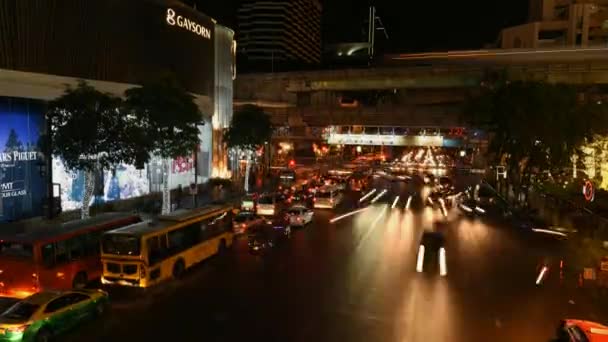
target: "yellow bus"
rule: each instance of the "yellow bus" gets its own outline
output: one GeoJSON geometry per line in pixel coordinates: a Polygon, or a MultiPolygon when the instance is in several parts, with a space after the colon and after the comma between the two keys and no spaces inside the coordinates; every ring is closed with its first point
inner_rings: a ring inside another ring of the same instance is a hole
{"type": "Polygon", "coordinates": [[[167,215],[161,216],[156,220],[149,220],[104,233],[101,240],[101,260],[103,265],[102,284],[127,286],[145,288],[171,278],[179,278],[186,269],[214,255],[221,253],[231,246],[233,241],[232,224],[232,206],[209,206],[203,208],[188,210],[179,210],[167,215]]]}

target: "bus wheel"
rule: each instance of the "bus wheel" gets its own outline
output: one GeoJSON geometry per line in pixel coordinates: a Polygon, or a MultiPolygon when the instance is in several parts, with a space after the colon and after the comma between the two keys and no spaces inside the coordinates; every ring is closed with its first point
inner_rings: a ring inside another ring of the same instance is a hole
{"type": "Polygon", "coordinates": [[[185,269],[184,261],[181,259],[180,259],[175,262],[173,269],[173,273],[172,273],[174,278],[179,278],[182,276],[185,269]]]}
{"type": "Polygon", "coordinates": [[[74,278],[73,282],[72,287],[76,289],[82,289],[86,287],[87,283],[87,276],[85,272],[78,272],[74,278]]]}

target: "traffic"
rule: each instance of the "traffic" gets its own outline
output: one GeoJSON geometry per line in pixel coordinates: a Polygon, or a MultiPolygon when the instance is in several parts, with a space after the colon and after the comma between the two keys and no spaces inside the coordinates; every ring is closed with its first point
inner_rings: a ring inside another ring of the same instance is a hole
{"type": "MultiPolygon", "coordinates": [[[[288,170],[282,171],[276,187],[245,194],[235,202],[192,209],[180,209],[168,215],[146,217],[130,214],[105,214],[86,220],[49,227],[44,232],[0,240],[0,294],[4,299],[0,308],[0,341],[48,341],[74,329],[86,321],[97,320],[105,314],[111,303],[112,293],[120,289],[144,289],[180,279],[192,268],[215,256],[223,257],[242,239],[252,258],[268,259],[290,244],[294,232],[319,228],[314,222],[327,221],[329,229],[348,220],[355,220],[370,213],[369,230],[383,229],[386,217],[396,212],[405,214],[420,210],[429,219],[421,223],[423,232],[416,240],[412,252],[416,256],[409,267],[422,279],[438,278],[448,282],[453,244],[450,223],[460,217],[470,220],[491,220],[498,216],[504,218],[507,210],[498,208],[499,200],[479,181],[458,185],[448,165],[437,166],[426,159],[423,165],[413,165],[414,154],[393,162],[367,163],[358,161],[356,167],[349,165],[309,174],[305,179],[299,179],[296,173],[288,170]]],[[[595,336],[606,336],[608,327],[581,320],[568,319],[561,321],[556,333],[556,341],[594,341],[595,336]]],[[[539,278],[545,277],[550,268],[544,268],[539,278]]],[[[437,158],[443,163],[447,163],[446,158],[437,158]]]]}

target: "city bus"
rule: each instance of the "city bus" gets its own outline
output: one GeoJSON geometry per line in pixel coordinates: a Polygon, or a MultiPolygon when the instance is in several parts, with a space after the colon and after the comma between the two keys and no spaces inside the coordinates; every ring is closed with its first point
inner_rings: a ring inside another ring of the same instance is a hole
{"type": "Polygon", "coordinates": [[[101,259],[103,266],[102,284],[143,288],[150,287],[170,278],[178,278],[190,267],[212,256],[220,253],[232,245],[233,240],[232,225],[232,206],[211,206],[189,210],[179,210],[167,215],[161,216],[156,220],[142,222],[108,232],[103,235],[101,246],[102,250],[101,259]]]}
{"type": "Polygon", "coordinates": [[[69,222],[61,224],[39,226],[31,232],[8,236],[0,236],[0,296],[23,298],[42,290],[54,289],[63,290],[74,288],[83,288],[92,280],[99,279],[102,271],[99,248],[101,237],[103,232],[129,225],[141,221],[140,217],[132,214],[116,213],[104,213],[88,219],[69,222]]]}

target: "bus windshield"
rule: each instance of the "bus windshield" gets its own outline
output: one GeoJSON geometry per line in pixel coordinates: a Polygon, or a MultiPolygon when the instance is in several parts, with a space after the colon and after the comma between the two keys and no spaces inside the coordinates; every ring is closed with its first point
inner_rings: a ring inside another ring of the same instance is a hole
{"type": "Polygon", "coordinates": [[[330,198],[332,197],[332,193],[327,191],[321,191],[323,192],[318,192],[315,197],[320,198],[330,198]]]}
{"type": "Polygon", "coordinates": [[[258,201],[259,204],[273,204],[273,197],[271,196],[262,196],[258,201]]]}
{"type": "Polygon", "coordinates": [[[102,239],[102,245],[103,253],[107,254],[135,256],[140,254],[140,242],[138,237],[130,235],[124,234],[105,234],[102,239]]]}
{"type": "Polygon", "coordinates": [[[26,258],[33,258],[33,248],[31,244],[22,243],[16,242],[2,241],[4,242],[0,242],[0,256],[6,256],[26,258]]]}

